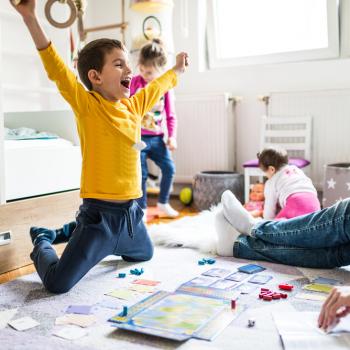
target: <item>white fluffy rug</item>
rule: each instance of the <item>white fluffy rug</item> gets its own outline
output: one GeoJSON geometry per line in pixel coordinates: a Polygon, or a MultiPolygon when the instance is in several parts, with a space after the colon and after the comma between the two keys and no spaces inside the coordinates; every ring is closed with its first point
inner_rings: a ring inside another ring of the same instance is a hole
{"type": "Polygon", "coordinates": [[[220,210],[220,206],[217,206],[202,212],[195,216],[190,216],[182,218],[170,223],[162,224],[155,224],[148,227],[149,233],[155,245],[162,245],[170,247],[176,247],[181,246],[183,247],[199,249],[201,252],[206,253],[216,254],[216,247],[217,237],[215,232],[214,221],[215,214],[220,210]]]}

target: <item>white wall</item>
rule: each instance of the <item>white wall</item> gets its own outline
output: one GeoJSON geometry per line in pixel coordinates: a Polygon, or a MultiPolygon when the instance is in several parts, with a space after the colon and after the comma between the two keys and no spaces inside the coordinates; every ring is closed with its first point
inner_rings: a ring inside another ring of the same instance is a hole
{"type": "MultiPolygon", "coordinates": [[[[254,157],[259,147],[259,119],[265,110],[263,104],[257,100],[256,96],[273,91],[298,91],[343,88],[350,88],[350,59],[337,59],[333,60],[278,64],[238,67],[200,72],[198,68],[201,64],[202,56],[200,49],[202,38],[199,29],[202,25],[199,19],[204,16],[197,16],[204,4],[205,0],[187,0],[190,21],[189,26],[189,37],[184,37],[181,30],[174,31],[175,46],[177,50],[185,50],[189,52],[191,59],[191,67],[181,80],[177,93],[210,92],[231,92],[235,95],[240,95],[244,98],[238,107],[237,112],[237,165],[241,164],[246,160],[254,157]]],[[[175,0],[174,17],[174,28],[181,28],[180,16],[182,0],[175,0]]]]}
{"type": "MultiPolygon", "coordinates": [[[[243,101],[237,106],[237,164],[239,165],[247,159],[254,157],[259,147],[259,126],[260,116],[265,113],[265,106],[257,100],[257,95],[263,94],[275,91],[296,91],[350,88],[350,59],[341,59],[292,63],[236,67],[227,69],[205,70],[205,42],[202,34],[205,5],[206,0],[174,0],[175,5],[173,19],[175,51],[187,51],[190,56],[191,65],[186,74],[182,77],[176,90],[177,94],[196,93],[227,92],[243,96],[243,101]],[[181,5],[188,4],[188,36],[184,36],[181,5]]],[[[107,24],[111,22],[120,20],[120,0],[103,0],[104,6],[96,2],[90,2],[88,10],[88,25],[94,25],[107,24]]],[[[119,31],[107,31],[95,34],[97,38],[103,35],[120,38],[119,31]]]]}

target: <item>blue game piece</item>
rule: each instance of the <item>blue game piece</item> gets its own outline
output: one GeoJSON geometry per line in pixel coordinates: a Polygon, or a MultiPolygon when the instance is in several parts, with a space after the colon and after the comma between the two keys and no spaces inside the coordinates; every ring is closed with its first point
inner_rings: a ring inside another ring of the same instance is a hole
{"type": "Polygon", "coordinates": [[[121,314],[122,318],[123,317],[127,316],[128,312],[128,307],[127,306],[123,306],[122,316],[121,314]]]}
{"type": "Polygon", "coordinates": [[[205,261],[209,264],[213,264],[217,261],[216,260],[211,258],[212,259],[208,259],[205,261]]]}
{"type": "Polygon", "coordinates": [[[205,261],[201,260],[199,260],[198,263],[198,265],[205,265],[205,261]]]}
{"type": "Polygon", "coordinates": [[[119,273],[118,276],[118,278],[125,278],[126,277],[126,273],[119,273]]]}
{"type": "Polygon", "coordinates": [[[131,274],[139,276],[140,275],[144,273],[144,269],[143,268],[139,269],[136,268],[131,270],[130,271],[131,274]]]}

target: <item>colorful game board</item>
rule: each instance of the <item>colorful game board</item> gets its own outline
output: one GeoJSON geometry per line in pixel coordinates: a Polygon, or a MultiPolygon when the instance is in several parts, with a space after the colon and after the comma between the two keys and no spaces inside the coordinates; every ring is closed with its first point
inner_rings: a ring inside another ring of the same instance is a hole
{"type": "Polygon", "coordinates": [[[158,291],[158,292],[129,308],[128,313],[125,317],[118,315],[109,320],[115,323],[115,327],[171,339],[181,341],[187,340],[192,337],[207,340],[211,340],[231,322],[238,314],[238,310],[231,310],[229,301],[215,298],[181,293],[180,291],[172,292],[158,291]]]}

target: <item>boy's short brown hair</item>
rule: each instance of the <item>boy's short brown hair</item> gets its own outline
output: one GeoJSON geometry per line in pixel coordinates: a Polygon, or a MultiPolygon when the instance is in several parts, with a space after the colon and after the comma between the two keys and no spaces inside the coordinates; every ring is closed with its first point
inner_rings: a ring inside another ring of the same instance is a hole
{"type": "Polygon", "coordinates": [[[261,152],[257,154],[258,159],[260,168],[265,171],[267,170],[269,166],[273,166],[275,169],[277,171],[284,166],[288,164],[288,157],[287,153],[284,149],[270,148],[266,148],[261,152]]]}
{"type": "Polygon", "coordinates": [[[88,72],[92,69],[101,72],[105,62],[105,58],[106,54],[110,53],[115,48],[125,51],[127,51],[125,47],[119,40],[104,38],[100,39],[94,40],[85,45],[78,55],[77,67],[80,79],[88,90],[92,90],[92,84],[88,77],[88,72]]]}

